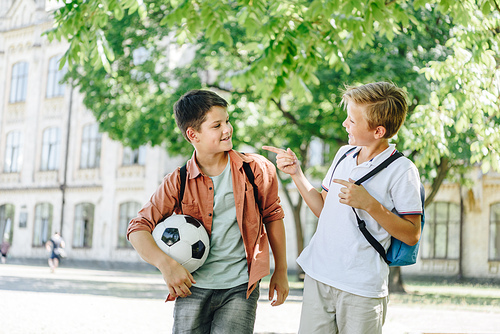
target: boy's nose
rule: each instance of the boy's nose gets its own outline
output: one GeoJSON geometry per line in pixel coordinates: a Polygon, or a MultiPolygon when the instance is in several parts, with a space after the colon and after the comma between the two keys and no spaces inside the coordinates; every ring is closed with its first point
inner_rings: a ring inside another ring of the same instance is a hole
{"type": "Polygon", "coordinates": [[[231,133],[232,129],[232,125],[231,127],[230,123],[229,123],[225,125],[223,129],[223,133],[231,133]]]}

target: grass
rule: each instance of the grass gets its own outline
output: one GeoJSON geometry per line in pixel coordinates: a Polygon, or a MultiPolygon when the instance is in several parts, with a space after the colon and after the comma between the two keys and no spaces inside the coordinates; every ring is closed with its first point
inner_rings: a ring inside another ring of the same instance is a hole
{"type": "MultiPolygon", "coordinates": [[[[431,277],[403,277],[406,293],[390,293],[390,300],[392,304],[400,304],[421,306],[443,306],[449,308],[476,308],[482,310],[491,310],[500,311],[500,280],[493,281],[473,279],[465,279],[459,280],[455,278],[431,277]]],[[[289,285],[291,290],[301,290],[303,287],[303,282],[296,277],[298,276],[297,275],[289,275],[289,285]]],[[[261,283],[261,287],[265,289],[269,286],[270,276],[266,276],[261,283]]]]}
{"type": "Polygon", "coordinates": [[[464,307],[470,308],[473,307],[500,310],[500,281],[492,281],[468,279],[459,280],[454,278],[424,277],[405,277],[403,280],[406,293],[394,293],[390,295],[391,303],[412,304],[421,306],[428,305],[440,305],[459,308],[464,307]]]}

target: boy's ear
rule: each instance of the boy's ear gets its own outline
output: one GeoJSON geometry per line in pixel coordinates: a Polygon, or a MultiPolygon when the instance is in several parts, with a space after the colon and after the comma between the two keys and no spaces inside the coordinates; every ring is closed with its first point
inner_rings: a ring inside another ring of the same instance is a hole
{"type": "Polygon", "coordinates": [[[186,135],[190,142],[192,142],[196,140],[197,138],[197,133],[192,127],[188,127],[186,130],[186,135]]]}
{"type": "Polygon", "coordinates": [[[381,126],[377,126],[374,134],[376,139],[381,139],[385,137],[386,131],[385,127],[381,126]]]}

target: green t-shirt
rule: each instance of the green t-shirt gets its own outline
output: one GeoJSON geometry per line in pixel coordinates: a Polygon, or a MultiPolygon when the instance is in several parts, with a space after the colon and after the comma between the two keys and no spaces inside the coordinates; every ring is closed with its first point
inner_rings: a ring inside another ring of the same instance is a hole
{"type": "Polygon", "coordinates": [[[248,282],[248,275],[246,254],[242,237],[236,218],[236,210],[233,191],[230,160],[221,175],[211,177],[214,188],[214,205],[212,229],[210,240],[210,250],[206,262],[198,269],[193,274],[197,287],[211,289],[222,289],[231,288],[242,284],[248,282]]]}

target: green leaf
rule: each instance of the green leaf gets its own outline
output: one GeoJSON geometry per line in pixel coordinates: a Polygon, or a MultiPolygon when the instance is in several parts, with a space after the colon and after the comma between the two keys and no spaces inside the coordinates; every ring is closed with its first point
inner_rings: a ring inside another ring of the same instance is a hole
{"type": "Polygon", "coordinates": [[[315,75],[311,73],[309,76],[311,81],[314,85],[320,85],[320,81],[315,75]]]}
{"type": "Polygon", "coordinates": [[[123,9],[119,4],[114,10],[114,15],[117,20],[122,20],[124,16],[125,13],[123,9]]]}
{"type": "Polygon", "coordinates": [[[222,40],[228,47],[232,47],[233,45],[233,40],[229,32],[224,29],[222,29],[222,40]]]}

